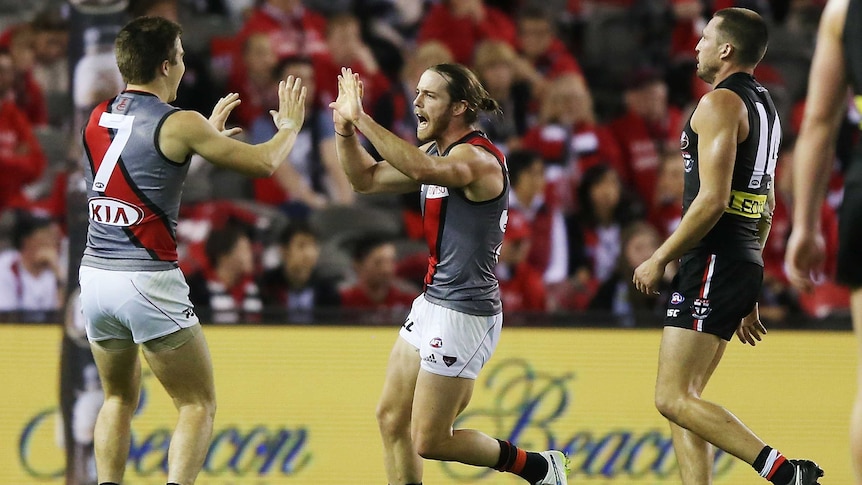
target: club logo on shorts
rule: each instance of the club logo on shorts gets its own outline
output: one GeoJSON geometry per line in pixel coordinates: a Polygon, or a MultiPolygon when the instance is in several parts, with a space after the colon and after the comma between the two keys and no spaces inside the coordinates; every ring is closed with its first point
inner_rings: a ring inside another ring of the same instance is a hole
{"type": "Polygon", "coordinates": [[[673,305],[678,305],[682,303],[685,299],[679,292],[674,292],[671,297],[670,302],[673,305]]]}
{"type": "Polygon", "coordinates": [[[430,342],[430,346],[437,349],[441,348],[443,344],[442,339],[438,337],[434,337],[430,342]]]}
{"type": "Polygon", "coordinates": [[[692,305],[692,317],[698,320],[702,320],[706,319],[711,312],[710,303],[708,299],[703,299],[699,298],[695,299],[692,305]]]}
{"type": "Polygon", "coordinates": [[[443,356],[443,362],[449,367],[450,367],[457,361],[457,357],[443,356]]]}

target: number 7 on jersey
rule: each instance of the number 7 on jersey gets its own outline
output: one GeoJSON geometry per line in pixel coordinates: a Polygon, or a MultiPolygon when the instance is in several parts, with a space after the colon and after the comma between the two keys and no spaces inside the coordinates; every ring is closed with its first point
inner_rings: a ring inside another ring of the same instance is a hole
{"type": "Polygon", "coordinates": [[[133,122],[135,117],[131,116],[113,113],[102,113],[98,124],[102,127],[118,130],[104,156],[94,177],[92,189],[95,191],[104,192],[108,182],[118,162],[120,156],[131,135],[133,122]]]}

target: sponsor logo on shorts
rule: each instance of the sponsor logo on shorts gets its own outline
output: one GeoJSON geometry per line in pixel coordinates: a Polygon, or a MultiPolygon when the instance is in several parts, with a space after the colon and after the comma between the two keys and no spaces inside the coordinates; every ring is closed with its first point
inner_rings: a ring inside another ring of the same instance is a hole
{"type": "Polygon", "coordinates": [[[455,362],[456,364],[457,359],[456,357],[444,356],[443,357],[443,362],[449,367],[451,367],[455,362]]]}
{"type": "Polygon", "coordinates": [[[674,305],[678,305],[684,301],[685,299],[680,293],[676,292],[674,292],[671,297],[670,302],[670,303],[674,305]]]}
{"type": "Polygon", "coordinates": [[[434,354],[432,353],[427,356],[422,358],[422,360],[429,363],[436,364],[437,362],[434,354]]]}
{"type": "Polygon", "coordinates": [[[681,309],[675,308],[671,308],[667,309],[666,317],[675,318],[679,316],[680,310],[681,309]]]}
{"type": "Polygon", "coordinates": [[[693,318],[700,320],[706,319],[711,312],[710,303],[708,299],[703,299],[699,298],[695,299],[692,305],[692,312],[691,314],[693,318]]]}
{"type": "Polygon", "coordinates": [[[430,342],[430,346],[437,349],[441,348],[443,344],[442,339],[438,337],[434,337],[430,342]]]}

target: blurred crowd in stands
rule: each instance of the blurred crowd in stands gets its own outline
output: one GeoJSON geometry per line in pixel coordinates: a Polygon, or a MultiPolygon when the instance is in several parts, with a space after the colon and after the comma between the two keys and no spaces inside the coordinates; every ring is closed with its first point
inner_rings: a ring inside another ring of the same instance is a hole
{"type": "MultiPolygon", "coordinates": [[[[799,295],[789,287],[783,268],[784,245],[790,229],[792,147],[799,128],[817,22],[824,0],[130,0],[128,16],[161,15],[183,24],[186,71],[175,106],[208,114],[219,96],[237,91],[243,102],[230,118],[250,143],[268,139],[274,130],[268,111],[276,103],[276,82],[290,74],[301,77],[309,90],[306,121],[291,155],[270,179],[250,180],[193,158],[178,230],[182,266],[202,322],[228,323],[333,321],[326,315],[350,315],[343,323],[401,319],[418,293],[428,263],[417,196],[360,196],[353,192],[337,161],[329,103],[336,97],[336,77],[342,65],[360,73],[365,83],[364,109],[399,136],[415,142],[414,87],[421,73],[432,64],[455,61],[471,67],[503,109],[502,114],[480,118],[481,129],[507,153],[511,182],[509,223],[497,268],[508,322],[528,324],[542,319],[522,315],[556,316],[574,322],[589,315],[626,327],[643,318],[660,325],[668,293],[645,297],[631,285],[632,269],[649,257],[681,219],[683,163],[679,151],[679,134],[696,101],[710,87],[696,77],[695,44],[713,11],[734,5],[755,9],[770,22],[771,45],[755,76],[771,91],[780,112],[784,137],[776,184],[778,204],[765,256],[766,282],[760,301],[761,316],[768,322],[792,325],[797,318],[835,315],[847,311],[847,293],[831,282],[835,251],[816,294],[799,295]]],[[[0,287],[0,312],[31,311],[37,321],[60,309],[66,289],[68,252],[66,187],[83,160],[71,111],[68,6],[58,1],[0,0],[0,287]]],[[[844,150],[837,150],[831,196],[822,209],[826,243],[834,249],[844,150]]],[[[847,126],[860,115],[850,106],[847,126]]]]}

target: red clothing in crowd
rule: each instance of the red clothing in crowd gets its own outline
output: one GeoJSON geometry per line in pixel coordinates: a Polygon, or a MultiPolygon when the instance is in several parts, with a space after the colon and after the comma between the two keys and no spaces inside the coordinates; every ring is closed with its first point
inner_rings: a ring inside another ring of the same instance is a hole
{"type": "Polygon", "coordinates": [[[576,197],[577,189],[584,171],[597,164],[607,164],[621,174],[626,168],[623,163],[622,154],[616,141],[607,129],[600,126],[580,124],[571,130],[556,124],[537,125],[526,132],[522,140],[523,147],[537,152],[546,161],[550,191],[560,206],[566,211],[576,210],[576,197]]]}
{"type": "Polygon", "coordinates": [[[407,292],[394,286],[390,287],[388,294],[382,302],[374,302],[361,286],[355,285],[341,290],[341,307],[351,309],[388,309],[401,307],[406,308],[410,308],[416,297],[415,292],[407,292]]]}
{"type": "Polygon", "coordinates": [[[0,179],[0,211],[10,207],[27,206],[30,202],[23,193],[24,186],[37,180],[42,174],[46,166],[46,159],[26,117],[11,99],[0,101],[0,171],[3,175],[0,179]]]}
{"type": "Polygon", "coordinates": [[[518,265],[508,279],[498,278],[503,306],[506,312],[529,311],[546,311],[546,290],[541,273],[526,262],[518,265]]]}
{"type": "Polygon", "coordinates": [[[674,201],[651,206],[648,215],[648,222],[659,231],[663,239],[668,237],[677,227],[682,217],[682,201],[674,201]]]}
{"type": "MultiPolygon", "coordinates": [[[[784,283],[788,282],[784,269],[784,262],[787,240],[791,231],[791,218],[790,209],[784,198],[776,193],[776,206],[773,213],[772,225],[766,246],[763,251],[764,267],[765,274],[784,283]]],[[[838,238],[838,220],[836,214],[828,204],[824,203],[821,208],[821,233],[825,242],[825,251],[826,259],[824,263],[824,272],[830,279],[834,276],[837,262],[838,238]]]]}
{"type": "Polygon", "coordinates": [[[635,188],[638,194],[647,205],[652,204],[657,181],[661,150],[678,150],[680,134],[682,113],[674,107],[670,106],[666,118],[659,124],[650,123],[634,112],[629,111],[622,116],[612,121],[608,126],[622,151],[624,164],[619,172],[624,185],[635,188]]]}
{"type": "Polygon", "coordinates": [[[513,21],[503,12],[494,8],[485,6],[483,20],[477,24],[471,17],[455,17],[449,7],[444,3],[438,3],[432,7],[426,16],[418,34],[418,43],[434,40],[441,42],[449,48],[457,62],[467,65],[472,64],[474,49],[483,40],[490,39],[503,41],[509,43],[512,47],[516,47],[517,37],[517,30],[513,21]]]}
{"type": "Polygon", "coordinates": [[[14,90],[16,103],[27,118],[32,126],[42,126],[47,125],[48,119],[47,104],[41,88],[33,76],[32,72],[27,72],[18,77],[15,82],[14,90]]]}
{"type": "Polygon", "coordinates": [[[325,41],[326,19],[322,16],[303,7],[299,7],[290,15],[265,3],[251,14],[236,37],[237,48],[241,51],[245,39],[253,33],[264,33],[269,34],[276,56],[281,59],[294,55],[312,56],[327,52],[327,47],[325,41]]]}
{"type": "Polygon", "coordinates": [[[390,90],[391,84],[388,78],[379,70],[373,74],[368,72],[364,66],[358,65],[348,65],[344,66],[335,63],[328,54],[322,54],[314,57],[314,65],[317,90],[316,95],[322,106],[326,106],[337,98],[338,90],[337,78],[341,73],[341,67],[350,67],[354,72],[359,73],[362,78],[364,92],[363,103],[370,113],[380,97],[390,90]]]}
{"type": "Polygon", "coordinates": [[[559,39],[555,38],[552,42],[547,51],[532,62],[534,68],[543,75],[547,79],[552,79],[564,74],[582,74],[582,70],[580,65],[576,59],[571,55],[563,42],[559,39]]]}
{"type": "Polygon", "coordinates": [[[242,103],[235,111],[235,116],[246,127],[261,114],[265,112],[264,106],[273,106],[266,100],[257,98],[251,93],[255,90],[248,85],[243,58],[244,45],[248,37],[256,33],[263,33],[269,36],[275,56],[279,59],[300,55],[306,57],[310,57],[322,54],[328,51],[325,41],[326,19],[322,16],[301,6],[291,14],[287,14],[267,3],[253,11],[234,40],[229,85],[241,95],[242,103]]]}

